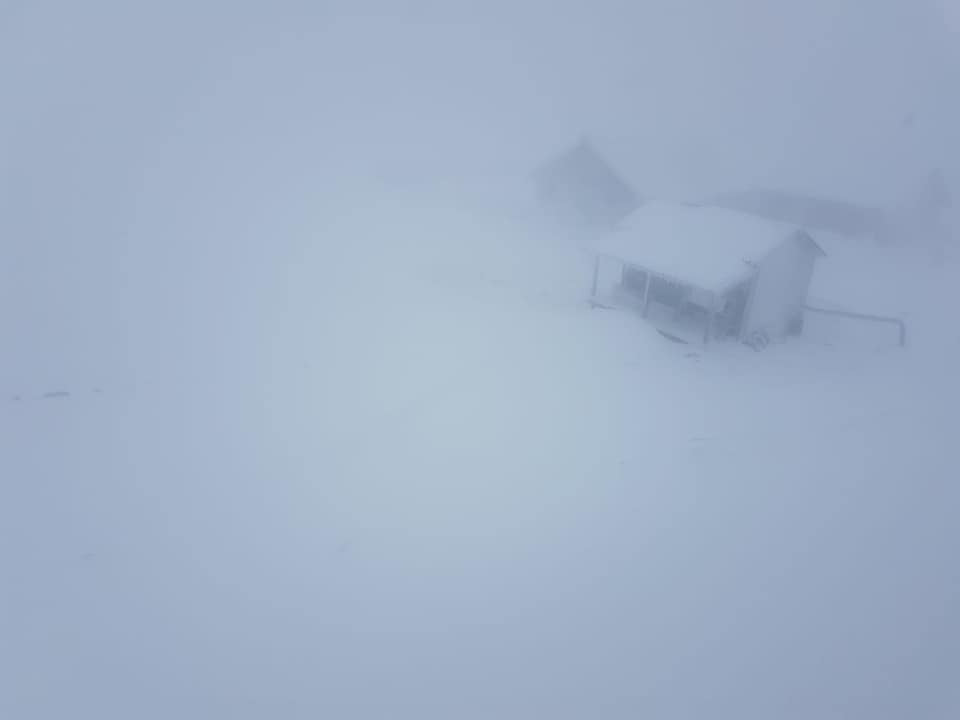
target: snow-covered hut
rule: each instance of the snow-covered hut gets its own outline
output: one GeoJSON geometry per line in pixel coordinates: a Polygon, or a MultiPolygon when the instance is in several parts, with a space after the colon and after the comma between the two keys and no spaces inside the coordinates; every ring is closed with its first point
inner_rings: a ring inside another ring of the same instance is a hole
{"type": "Polygon", "coordinates": [[[716,207],[648,203],[631,214],[618,229],[599,241],[593,280],[593,302],[602,305],[614,304],[633,307],[667,334],[684,339],[735,338],[755,345],[801,332],[804,307],[816,259],[825,253],[804,229],[716,207]]]}

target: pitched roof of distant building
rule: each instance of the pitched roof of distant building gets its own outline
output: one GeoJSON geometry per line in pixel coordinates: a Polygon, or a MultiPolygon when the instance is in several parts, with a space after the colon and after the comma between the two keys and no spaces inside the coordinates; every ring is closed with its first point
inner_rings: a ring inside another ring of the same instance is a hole
{"type": "Polygon", "coordinates": [[[583,211],[589,213],[601,213],[610,217],[604,219],[616,222],[639,206],[641,201],[635,190],[590,141],[584,138],[576,145],[547,162],[536,171],[535,178],[540,187],[541,195],[548,196],[557,187],[575,188],[577,195],[576,202],[580,204],[583,211]]]}

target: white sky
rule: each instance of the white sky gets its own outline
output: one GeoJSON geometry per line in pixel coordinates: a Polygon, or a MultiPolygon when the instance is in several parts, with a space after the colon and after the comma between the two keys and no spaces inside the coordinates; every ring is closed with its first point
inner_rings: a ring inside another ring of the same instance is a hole
{"type": "Polygon", "coordinates": [[[66,194],[106,187],[87,180],[94,167],[105,182],[159,170],[155,162],[172,162],[178,149],[190,155],[214,133],[225,154],[234,143],[254,155],[271,143],[273,159],[310,182],[318,182],[318,163],[376,166],[376,172],[395,178],[415,172],[435,177],[454,172],[522,172],[552,148],[583,132],[611,136],[648,193],[698,194],[756,182],[821,187],[822,191],[886,200],[944,154],[945,134],[956,125],[949,70],[942,63],[950,44],[930,5],[903,0],[813,0],[802,4],[761,0],[617,2],[431,3],[307,3],[295,1],[191,4],[180,0],[147,9],[114,0],[95,0],[84,5],[50,0],[10,5],[1,57],[8,101],[4,119],[14,173],[27,159],[44,184],[53,178],[43,170],[43,158],[73,157],[78,179],[60,178],[66,194]],[[916,117],[913,132],[902,132],[906,114],[916,117]]]}
{"type": "Polygon", "coordinates": [[[944,12],[944,15],[954,30],[960,30],[960,4],[955,0],[939,0],[944,12]]]}

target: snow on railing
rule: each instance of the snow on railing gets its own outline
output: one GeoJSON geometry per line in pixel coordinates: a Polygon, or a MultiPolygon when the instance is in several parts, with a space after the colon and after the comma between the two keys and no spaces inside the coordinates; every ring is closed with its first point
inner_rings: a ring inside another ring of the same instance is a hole
{"type": "Polygon", "coordinates": [[[803,305],[804,311],[825,315],[835,316],[868,322],[893,325],[897,327],[899,332],[899,345],[902,347],[906,345],[907,335],[906,323],[900,318],[851,312],[842,310],[830,309],[815,307],[808,305],[803,305]]]}

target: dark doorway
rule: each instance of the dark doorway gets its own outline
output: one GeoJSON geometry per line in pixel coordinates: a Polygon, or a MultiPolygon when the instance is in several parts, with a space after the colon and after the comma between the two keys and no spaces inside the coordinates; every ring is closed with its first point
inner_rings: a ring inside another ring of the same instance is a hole
{"type": "Polygon", "coordinates": [[[648,274],[641,270],[630,267],[624,267],[622,274],[622,285],[625,290],[641,299],[645,298],[648,279],[648,274]]]}

